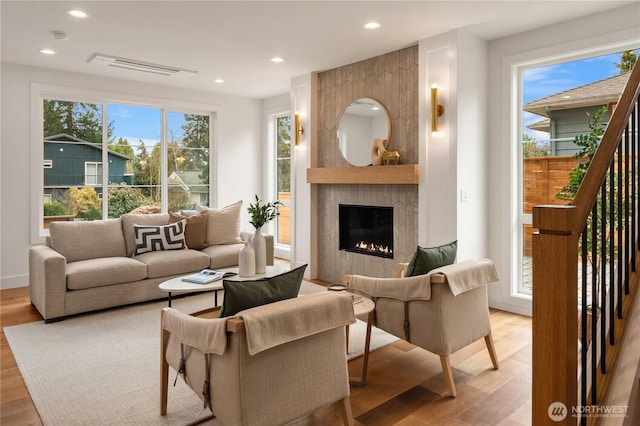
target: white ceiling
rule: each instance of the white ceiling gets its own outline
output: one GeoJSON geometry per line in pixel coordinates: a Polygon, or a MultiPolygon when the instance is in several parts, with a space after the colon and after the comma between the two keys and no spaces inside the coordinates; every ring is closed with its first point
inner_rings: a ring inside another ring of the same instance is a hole
{"type": "Polygon", "coordinates": [[[458,28],[467,28],[482,37],[490,40],[627,4],[632,1],[361,1],[20,1],[1,0],[1,61],[137,81],[144,81],[192,89],[257,98],[263,98],[288,92],[291,77],[345,65],[412,45],[419,40],[458,28]],[[198,71],[192,77],[160,76],[136,71],[99,67],[86,62],[95,52],[198,71]],[[72,8],[84,9],[90,15],[89,19],[79,20],[68,16],[65,11],[72,8]],[[69,40],[55,40],[51,32],[56,30],[69,33],[69,40]],[[362,27],[370,20],[380,22],[381,28],[371,31],[362,27]],[[38,53],[44,47],[56,50],[56,55],[48,56],[38,53]],[[274,56],[284,57],[285,63],[275,64],[268,60],[274,56]],[[223,84],[213,83],[216,78],[225,79],[223,84]]]}

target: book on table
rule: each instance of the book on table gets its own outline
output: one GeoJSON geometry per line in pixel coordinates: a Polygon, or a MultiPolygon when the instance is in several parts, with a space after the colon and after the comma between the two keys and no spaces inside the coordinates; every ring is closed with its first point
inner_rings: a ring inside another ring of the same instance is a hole
{"type": "Polygon", "coordinates": [[[231,272],[219,271],[211,269],[204,269],[196,274],[191,275],[183,277],[182,281],[200,284],[206,284],[223,279],[224,278],[232,276],[237,275],[235,272],[231,272]]]}

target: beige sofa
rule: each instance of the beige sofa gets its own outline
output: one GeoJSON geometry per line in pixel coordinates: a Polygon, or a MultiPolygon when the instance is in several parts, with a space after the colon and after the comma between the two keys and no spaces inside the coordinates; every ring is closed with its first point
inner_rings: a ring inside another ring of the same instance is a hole
{"type": "MultiPolygon", "coordinates": [[[[29,281],[31,302],[47,322],[63,319],[67,316],[107,308],[167,297],[166,293],[158,288],[159,283],[178,276],[196,272],[206,268],[219,268],[237,265],[239,252],[242,246],[239,228],[239,205],[230,216],[219,215],[211,208],[208,220],[207,239],[214,242],[199,250],[189,248],[151,251],[136,255],[136,241],[133,226],[169,226],[169,214],[151,214],[147,215],[125,214],[122,218],[82,222],[52,222],[50,228],[50,234],[45,245],[31,247],[29,254],[29,281]]],[[[267,265],[273,265],[273,236],[265,235],[267,242],[267,265]]]]}

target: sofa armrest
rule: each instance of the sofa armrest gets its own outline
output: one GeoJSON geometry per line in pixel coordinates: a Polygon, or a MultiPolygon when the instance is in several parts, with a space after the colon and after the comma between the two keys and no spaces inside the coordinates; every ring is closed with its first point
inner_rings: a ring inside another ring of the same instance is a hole
{"type": "Polygon", "coordinates": [[[31,302],[41,314],[45,320],[49,320],[65,316],[64,306],[65,302],[66,286],[66,258],[51,248],[46,246],[35,246],[29,249],[29,290],[31,302]]]}

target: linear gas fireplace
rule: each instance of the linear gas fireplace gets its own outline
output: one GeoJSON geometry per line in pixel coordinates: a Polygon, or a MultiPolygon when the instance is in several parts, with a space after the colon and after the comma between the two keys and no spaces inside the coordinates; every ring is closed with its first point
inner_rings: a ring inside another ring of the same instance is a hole
{"type": "Polygon", "coordinates": [[[339,204],[339,249],[347,251],[386,258],[393,258],[393,207],[351,205],[339,204]]]}

